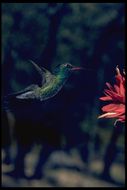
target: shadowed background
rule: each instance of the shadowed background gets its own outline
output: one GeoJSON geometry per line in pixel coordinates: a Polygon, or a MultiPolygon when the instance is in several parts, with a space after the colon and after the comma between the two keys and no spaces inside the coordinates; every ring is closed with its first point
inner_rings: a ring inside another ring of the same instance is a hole
{"type": "MultiPolygon", "coordinates": [[[[99,97],[103,95],[103,91],[105,87],[105,82],[114,82],[115,68],[118,64],[121,71],[124,67],[124,29],[125,25],[124,16],[124,3],[2,3],[2,95],[4,96],[8,94],[22,89],[33,83],[41,84],[40,78],[37,72],[28,60],[30,59],[34,61],[39,65],[53,71],[58,64],[62,64],[68,62],[76,66],[81,66],[87,69],[73,74],[60,92],[56,96],[45,102],[33,101],[21,101],[14,99],[9,100],[7,107],[11,110],[15,117],[16,123],[14,129],[14,137],[21,145],[26,146],[35,143],[52,145],[58,150],[62,149],[68,151],[73,149],[78,151],[84,163],[88,164],[93,163],[95,159],[100,160],[105,163],[108,158],[105,154],[106,148],[110,142],[114,126],[114,120],[98,120],[97,117],[101,113],[99,97]]],[[[124,168],[124,128],[122,125],[119,137],[113,146],[114,151],[112,158],[112,163],[120,163],[124,168]]],[[[3,126],[2,139],[3,147],[9,144],[8,131],[4,126],[7,125],[3,120],[3,126]]],[[[118,170],[114,176],[116,183],[120,181],[124,184],[124,176],[122,180],[117,176],[118,170]]]]}

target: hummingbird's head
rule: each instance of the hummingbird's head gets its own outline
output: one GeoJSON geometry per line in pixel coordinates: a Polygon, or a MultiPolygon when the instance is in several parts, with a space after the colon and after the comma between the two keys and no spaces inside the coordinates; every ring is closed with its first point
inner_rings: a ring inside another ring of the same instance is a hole
{"type": "Polygon", "coordinates": [[[60,65],[60,72],[61,72],[66,75],[74,71],[80,70],[83,68],[79,67],[76,67],[70,64],[70,63],[67,63],[60,65]]]}

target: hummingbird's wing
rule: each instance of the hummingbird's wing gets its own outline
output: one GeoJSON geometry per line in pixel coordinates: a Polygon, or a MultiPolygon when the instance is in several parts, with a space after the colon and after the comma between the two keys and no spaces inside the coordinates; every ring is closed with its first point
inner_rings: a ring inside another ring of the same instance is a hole
{"type": "Polygon", "coordinates": [[[40,68],[37,64],[30,60],[30,61],[34,66],[41,76],[42,78],[42,87],[46,87],[55,77],[52,73],[43,67],[40,68]]]}
{"type": "Polygon", "coordinates": [[[33,84],[29,86],[24,89],[14,93],[8,94],[7,97],[15,97],[24,93],[28,92],[33,91],[39,87],[38,85],[34,84],[33,84]]]}

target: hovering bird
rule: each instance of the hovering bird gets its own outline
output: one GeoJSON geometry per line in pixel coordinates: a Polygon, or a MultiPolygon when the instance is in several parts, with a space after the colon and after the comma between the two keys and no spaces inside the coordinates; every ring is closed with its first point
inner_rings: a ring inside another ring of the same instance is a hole
{"type": "Polygon", "coordinates": [[[67,80],[70,74],[74,71],[80,70],[84,68],[74,66],[69,63],[61,64],[59,67],[58,73],[57,74],[53,74],[49,71],[46,69],[42,67],[40,68],[37,64],[32,61],[31,62],[37,70],[41,76],[42,78],[42,85],[41,87],[36,84],[33,84],[27,87],[23,90],[13,94],[14,95],[15,95],[17,99],[38,99],[41,101],[47,100],[48,99],[56,95],[61,89],[67,80]]]}

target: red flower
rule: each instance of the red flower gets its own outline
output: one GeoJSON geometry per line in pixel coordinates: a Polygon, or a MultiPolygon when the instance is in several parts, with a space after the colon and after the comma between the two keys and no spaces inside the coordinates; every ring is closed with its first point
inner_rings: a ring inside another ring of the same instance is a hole
{"type": "Polygon", "coordinates": [[[106,84],[108,88],[109,89],[105,89],[104,92],[105,96],[100,98],[100,100],[105,101],[109,101],[111,102],[107,105],[102,107],[102,111],[104,112],[106,112],[98,117],[99,118],[116,118],[116,120],[115,125],[117,121],[124,122],[125,122],[125,72],[123,72],[124,75],[122,76],[118,67],[117,65],[116,69],[116,73],[117,73],[115,77],[116,79],[116,84],[113,85],[115,86],[111,86],[110,83],[106,83],[106,84]]]}

